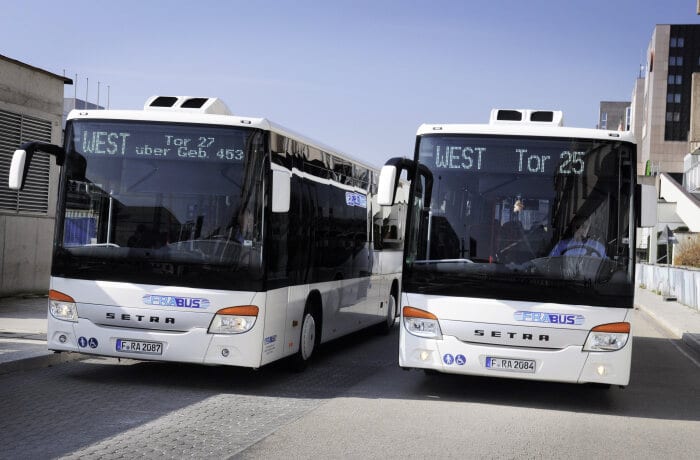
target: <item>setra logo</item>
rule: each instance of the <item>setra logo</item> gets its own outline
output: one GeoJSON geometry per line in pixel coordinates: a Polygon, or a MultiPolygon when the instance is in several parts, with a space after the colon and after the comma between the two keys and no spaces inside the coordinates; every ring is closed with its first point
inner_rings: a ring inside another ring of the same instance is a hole
{"type": "Polygon", "coordinates": [[[187,308],[208,308],[210,304],[209,299],[199,298],[194,298],[170,296],[153,295],[147,294],[142,297],[143,303],[147,305],[156,306],[178,307],[187,308]]]}

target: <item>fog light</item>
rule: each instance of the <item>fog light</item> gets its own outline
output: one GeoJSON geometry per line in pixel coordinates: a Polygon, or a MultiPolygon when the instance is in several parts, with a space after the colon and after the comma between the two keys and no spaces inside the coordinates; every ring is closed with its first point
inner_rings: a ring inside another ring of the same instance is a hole
{"type": "Polygon", "coordinates": [[[605,376],[608,374],[607,367],[603,365],[599,365],[596,370],[599,376],[605,376]]]}
{"type": "Polygon", "coordinates": [[[420,358],[422,361],[426,361],[430,357],[430,353],[427,351],[422,351],[420,354],[420,358]]]}
{"type": "Polygon", "coordinates": [[[63,335],[60,335],[58,339],[60,343],[66,343],[67,339],[66,335],[62,334],[63,335]]]}
{"type": "Polygon", "coordinates": [[[230,353],[228,349],[224,348],[225,349],[222,349],[221,353],[224,358],[228,357],[230,353]]]}

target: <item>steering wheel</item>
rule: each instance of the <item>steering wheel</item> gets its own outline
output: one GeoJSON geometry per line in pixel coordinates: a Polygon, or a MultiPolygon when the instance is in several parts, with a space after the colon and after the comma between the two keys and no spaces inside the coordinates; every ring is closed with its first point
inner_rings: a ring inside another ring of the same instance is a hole
{"type": "Polygon", "coordinates": [[[589,245],[583,244],[578,244],[580,245],[568,246],[563,252],[562,250],[562,255],[566,255],[566,253],[574,250],[578,250],[582,249],[585,251],[583,255],[586,256],[593,256],[603,258],[603,254],[597,249],[589,245]]]}

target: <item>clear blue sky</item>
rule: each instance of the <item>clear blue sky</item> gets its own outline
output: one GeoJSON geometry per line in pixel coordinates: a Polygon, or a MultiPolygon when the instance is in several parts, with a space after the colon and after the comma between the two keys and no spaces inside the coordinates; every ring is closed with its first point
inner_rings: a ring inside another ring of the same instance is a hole
{"type": "MultiPolygon", "coordinates": [[[[104,105],[109,84],[111,108],[141,108],[147,97],[155,94],[221,97],[235,114],[265,117],[378,166],[391,156],[412,155],[415,130],[422,122],[485,122],[492,107],[562,109],[567,126],[595,127],[601,100],[629,100],[655,24],[697,24],[696,0],[460,0],[414,0],[166,1],[69,1],[5,0],[0,11],[0,54],[74,79],[76,73],[78,98],[84,98],[89,77],[89,99],[95,103],[100,80],[100,103],[104,105]]],[[[72,96],[75,88],[66,85],[66,96],[72,96]]]]}

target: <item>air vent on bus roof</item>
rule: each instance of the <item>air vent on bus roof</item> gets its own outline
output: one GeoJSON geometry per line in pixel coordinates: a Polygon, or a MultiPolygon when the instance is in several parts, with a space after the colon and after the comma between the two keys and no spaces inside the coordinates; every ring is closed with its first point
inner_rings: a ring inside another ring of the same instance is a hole
{"type": "Polygon", "coordinates": [[[217,98],[188,97],[184,96],[152,96],[145,102],[144,110],[167,110],[192,112],[208,114],[231,115],[230,111],[223,101],[217,98]]]}
{"type": "Polygon", "coordinates": [[[509,124],[525,124],[559,126],[563,126],[563,113],[559,111],[533,110],[516,110],[494,109],[491,111],[490,124],[498,124],[502,123],[509,124]]]}

